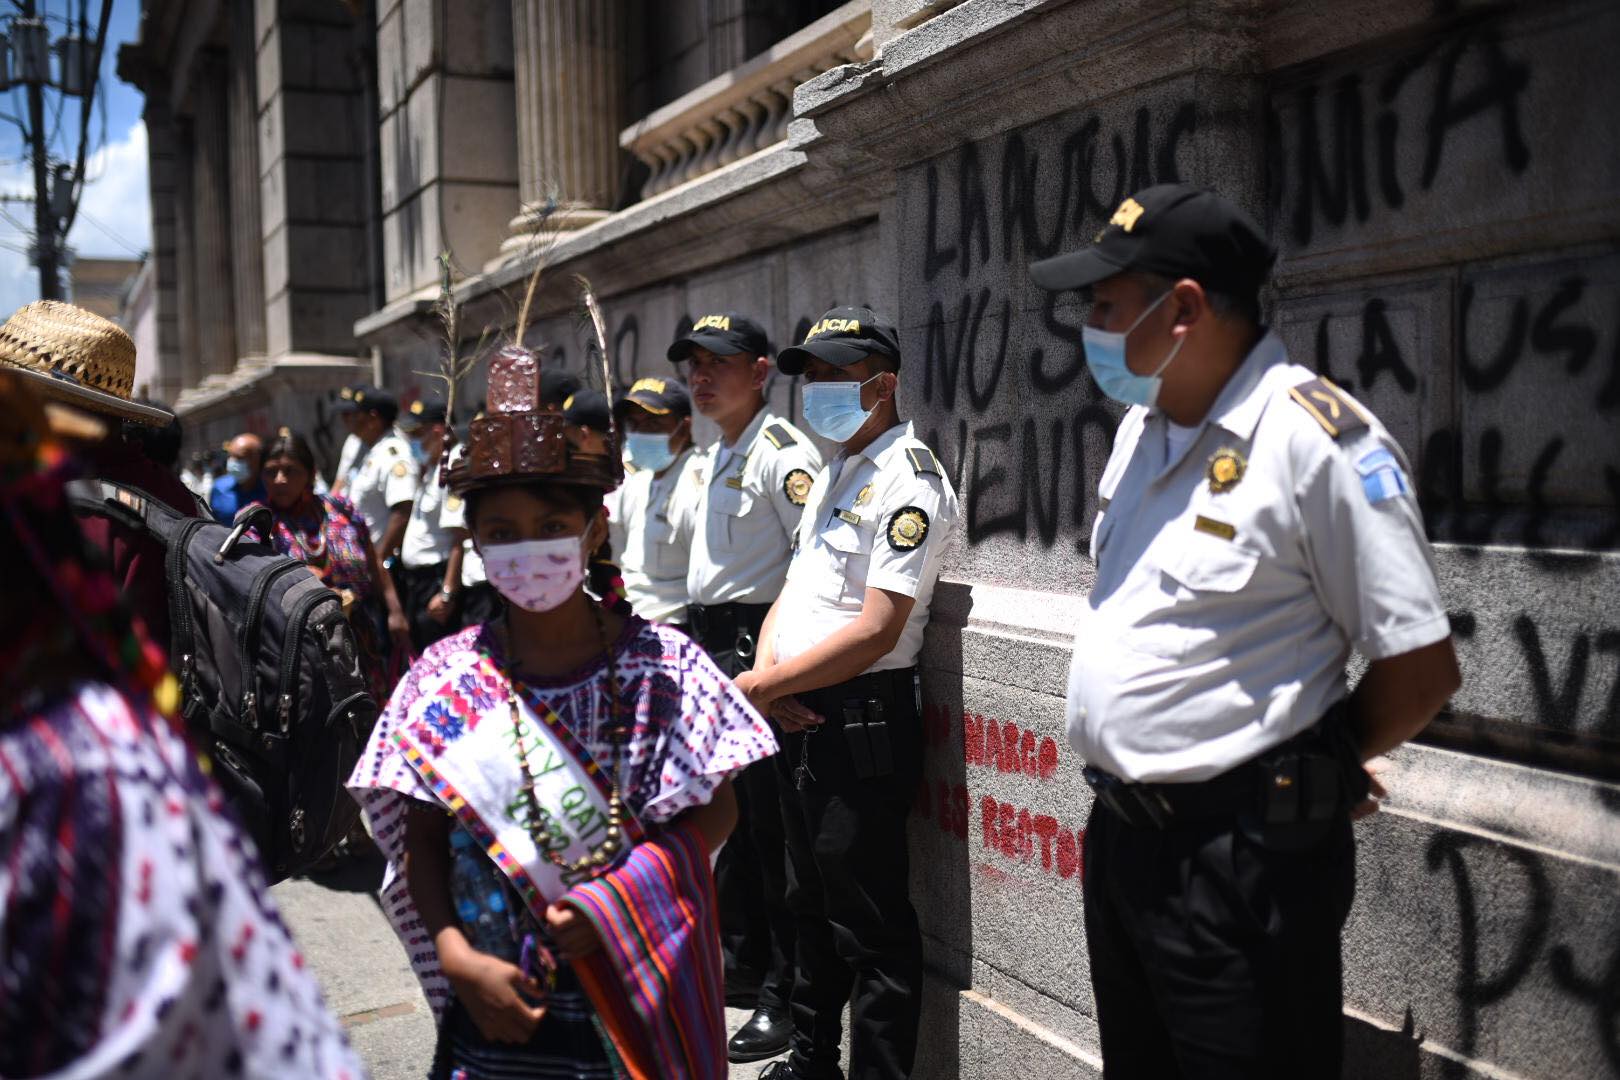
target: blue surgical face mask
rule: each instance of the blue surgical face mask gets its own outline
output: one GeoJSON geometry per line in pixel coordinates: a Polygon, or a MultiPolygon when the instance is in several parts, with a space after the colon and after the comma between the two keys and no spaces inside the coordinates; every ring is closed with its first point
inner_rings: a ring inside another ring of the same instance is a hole
{"type": "Polygon", "coordinates": [[[227,475],[240,486],[244,486],[250,481],[252,472],[251,467],[246,459],[233,457],[227,460],[226,467],[227,475]]]}
{"type": "Polygon", "coordinates": [[[425,462],[428,456],[427,451],[421,439],[417,437],[410,437],[408,440],[411,453],[413,457],[419,464],[425,462]]]}
{"type": "Polygon", "coordinates": [[[880,376],[875,376],[859,384],[850,381],[809,383],[804,389],[803,411],[806,422],[819,435],[834,442],[842,443],[850,438],[860,429],[872,412],[861,405],[861,388],[880,376]]]}
{"type": "Polygon", "coordinates": [[[1085,361],[1100,389],[1110,398],[1128,405],[1152,406],[1156,401],[1162,382],[1162,376],[1186,340],[1185,335],[1174,345],[1158,368],[1150,375],[1139,375],[1129,369],[1126,357],[1126,339],[1149,315],[1172,294],[1167,291],[1146,308],[1125,332],[1110,332],[1089,326],[1083,328],[1082,333],[1085,361]]]}
{"type": "Polygon", "coordinates": [[[670,444],[670,435],[666,433],[642,432],[626,432],[623,456],[626,463],[638,469],[652,470],[655,474],[666,468],[675,460],[676,454],[670,444]]]}

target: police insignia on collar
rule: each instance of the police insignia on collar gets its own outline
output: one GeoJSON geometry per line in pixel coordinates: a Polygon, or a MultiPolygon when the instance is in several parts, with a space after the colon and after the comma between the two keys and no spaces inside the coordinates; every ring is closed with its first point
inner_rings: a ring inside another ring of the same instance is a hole
{"type": "Polygon", "coordinates": [[[1246,459],[1234,448],[1221,448],[1210,459],[1207,473],[1210,490],[1217,494],[1229,491],[1241,481],[1246,470],[1246,459]]]}
{"type": "Polygon", "coordinates": [[[802,469],[794,469],[789,472],[784,481],[784,490],[787,497],[792,504],[801,507],[805,505],[813,484],[813,479],[809,473],[802,469]]]}
{"type": "Polygon", "coordinates": [[[906,506],[895,512],[890,520],[888,530],[888,542],[894,550],[910,550],[919,547],[926,537],[929,527],[929,518],[925,511],[916,506],[906,506]]]}
{"type": "Polygon", "coordinates": [[[873,485],[870,482],[860,489],[853,505],[858,506],[864,505],[871,498],[873,491],[873,485]]]}

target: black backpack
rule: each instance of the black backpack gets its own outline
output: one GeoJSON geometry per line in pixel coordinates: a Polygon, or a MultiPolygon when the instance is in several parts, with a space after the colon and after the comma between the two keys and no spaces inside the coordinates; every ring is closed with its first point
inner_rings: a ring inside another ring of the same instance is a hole
{"type": "Polygon", "coordinates": [[[142,490],[101,480],[81,480],[68,485],[75,511],[110,518],[147,533],[167,546],[165,568],[171,624],[171,662],[182,686],[182,716],[195,745],[211,757],[214,775],[258,846],[271,882],[305,872],[330,853],[355,823],[359,807],[344,786],[379,712],[362,673],[355,639],[338,597],[304,564],[245,534],[250,527],[266,538],[273,517],[266,506],[245,508],[228,528],[210,518],[187,516],[142,490]]]}

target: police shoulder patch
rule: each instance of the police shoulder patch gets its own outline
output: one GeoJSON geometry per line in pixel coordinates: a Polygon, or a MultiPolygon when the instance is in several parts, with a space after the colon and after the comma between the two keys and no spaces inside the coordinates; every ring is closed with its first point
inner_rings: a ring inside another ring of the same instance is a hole
{"type": "Polygon", "coordinates": [[[763,429],[762,434],[775,448],[779,450],[796,444],[797,440],[786,426],[780,423],[771,423],[763,429]]]}
{"type": "Polygon", "coordinates": [[[943,477],[943,473],[938,461],[932,451],[926,447],[911,447],[906,450],[907,457],[916,475],[930,474],[943,477]]]}
{"type": "Polygon", "coordinates": [[[915,506],[906,506],[895,512],[890,518],[887,533],[888,541],[892,549],[899,551],[915,549],[923,543],[927,535],[929,527],[929,518],[925,511],[915,506]]]}
{"type": "Polygon", "coordinates": [[[394,477],[402,478],[406,476],[408,471],[407,465],[404,461],[400,461],[393,464],[392,473],[394,477]]]}
{"type": "Polygon", "coordinates": [[[1289,389],[1290,397],[1299,405],[1334,439],[1338,440],[1349,434],[1368,428],[1368,421],[1361,407],[1327,377],[1318,377],[1289,389]]]}
{"type": "Polygon", "coordinates": [[[793,505],[801,507],[805,505],[813,484],[813,479],[807,471],[802,469],[793,469],[787,475],[784,481],[784,491],[788,499],[793,505]]]}

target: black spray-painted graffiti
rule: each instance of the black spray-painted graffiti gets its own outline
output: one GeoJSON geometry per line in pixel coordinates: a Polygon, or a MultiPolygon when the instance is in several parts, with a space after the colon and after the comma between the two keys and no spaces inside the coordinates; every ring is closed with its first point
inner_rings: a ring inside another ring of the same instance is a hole
{"type": "Polygon", "coordinates": [[[1531,154],[1523,133],[1522,98],[1530,84],[1529,66],[1509,56],[1492,25],[1480,24],[1460,30],[1390,66],[1374,86],[1358,72],[1347,73],[1328,86],[1304,86],[1285,112],[1274,108],[1268,112],[1268,173],[1274,217],[1296,247],[1309,246],[1321,228],[1367,223],[1375,212],[1400,211],[1414,180],[1417,190],[1430,191],[1441,172],[1453,134],[1478,116],[1495,117],[1499,133],[1501,162],[1508,175],[1519,176],[1529,167],[1531,154]]]}
{"type": "MultiPolygon", "coordinates": [[[[1427,846],[1426,861],[1430,873],[1448,869],[1455,889],[1459,937],[1455,991],[1460,1007],[1459,1051],[1471,1058],[1477,1046],[1483,1012],[1508,1000],[1544,962],[1553,984],[1581,1010],[1588,1010],[1610,1070],[1620,1075],[1620,935],[1620,930],[1610,925],[1611,941],[1583,940],[1578,952],[1565,942],[1546,948],[1554,928],[1554,890],[1541,856],[1527,849],[1496,842],[1474,834],[1447,831],[1436,835],[1427,846]],[[1498,896],[1513,884],[1527,892],[1527,902],[1513,905],[1518,921],[1505,940],[1482,940],[1494,922],[1482,909],[1478,893],[1483,882],[1489,895],[1498,896]],[[1468,852],[1476,852],[1472,867],[1468,852]]],[[[1441,1060],[1443,1075],[1461,1077],[1475,1075],[1462,1061],[1441,1060]]]]}
{"type": "Polygon", "coordinates": [[[936,426],[926,434],[966,496],[966,533],[971,544],[1004,534],[1053,546],[1066,525],[1073,530],[1079,547],[1094,506],[1092,490],[1113,437],[1118,411],[1106,405],[1086,372],[1078,344],[1081,327],[1066,310],[1067,298],[1045,294],[1035,344],[1021,347],[1015,328],[1028,317],[1016,306],[1013,279],[1023,279],[1023,263],[1090,239],[1130,190],[1183,178],[1178,156],[1196,130],[1196,107],[1189,101],[1161,109],[1139,108],[1117,125],[1098,115],[1084,116],[1054,137],[1013,132],[991,153],[967,143],[948,161],[924,168],[925,222],[921,275],[933,298],[922,331],[922,403],[927,411],[957,413],[954,425],[936,426]],[[1036,399],[1017,420],[991,418],[995,404],[1026,383],[1036,399]],[[991,262],[1000,262],[996,275],[980,274],[991,262]]]}

